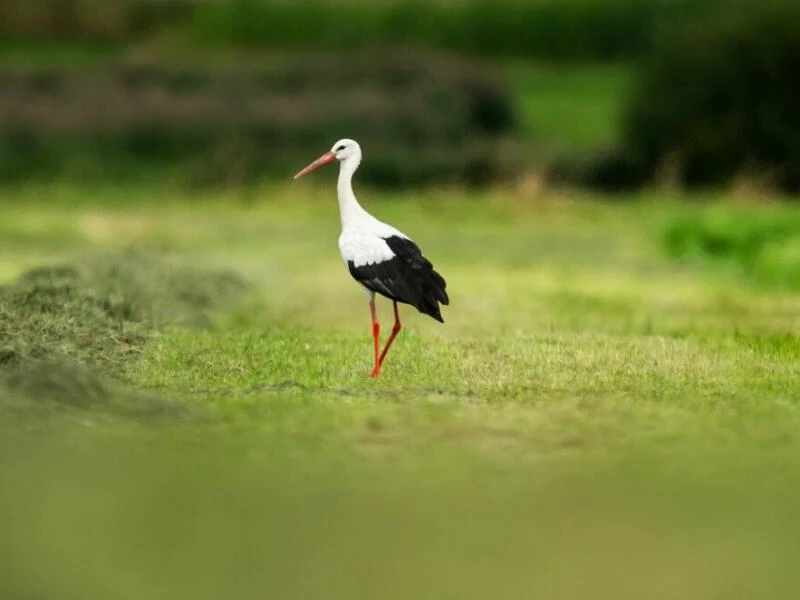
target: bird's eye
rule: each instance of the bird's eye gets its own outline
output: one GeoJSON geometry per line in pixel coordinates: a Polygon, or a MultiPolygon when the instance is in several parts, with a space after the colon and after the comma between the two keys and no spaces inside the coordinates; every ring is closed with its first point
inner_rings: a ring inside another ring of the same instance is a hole
{"type": "Polygon", "coordinates": [[[337,152],[341,151],[345,149],[345,145],[340,145],[340,146],[336,148],[336,152],[337,152]]]}

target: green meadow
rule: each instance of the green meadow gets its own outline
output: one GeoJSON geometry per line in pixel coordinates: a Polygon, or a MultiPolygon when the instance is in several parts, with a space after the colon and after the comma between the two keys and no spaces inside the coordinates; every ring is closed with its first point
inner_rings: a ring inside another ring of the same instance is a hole
{"type": "MultiPolygon", "coordinates": [[[[0,236],[3,381],[0,468],[0,596],[11,598],[308,598],[483,598],[487,597],[622,598],[788,597],[800,584],[796,569],[800,410],[800,297],[791,280],[760,279],[723,261],[671,254],[669,240],[688,223],[750,223],[755,215],[783,222],[798,218],[798,208],[775,201],[733,205],[722,195],[696,203],[653,192],[614,202],[580,193],[542,191],[531,183],[484,192],[450,190],[392,193],[356,189],[365,207],[413,236],[447,279],[451,300],[442,325],[403,306],[402,331],[378,380],[369,379],[372,340],[366,298],[342,265],[337,251],[338,217],[331,170],[310,183],[274,183],[245,191],[192,194],[168,188],[45,185],[5,190],[0,236]]],[[[391,304],[380,302],[384,336],[391,326],[391,304]]]]}
{"type": "Polygon", "coordinates": [[[624,63],[569,65],[509,61],[502,67],[508,85],[517,101],[521,128],[525,139],[536,144],[550,152],[565,153],[577,153],[611,148],[617,141],[622,106],[628,90],[632,67],[624,63]]]}
{"type": "MultiPolygon", "coordinates": [[[[5,184],[0,195],[0,598],[84,599],[355,598],[586,598],[633,599],[784,598],[797,596],[800,482],[800,207],[747,188],[683,195],[659,190],[606,197],[583,191],[556,190],[534,175],[483,191],[444,188],[388,192],[355,185],[364,207],[412,236],[447,280],[452,305],[443,309],[444,325],[401,306],[402,330],[377,381],[368,378],[372,357],[368,301],[337,255],[338,222],[333,167],[299,183],[269,176],[258,185],[192,191],[156,171],[145,181],[5,184]]],[[[499,65],[519,109],[521,147],[533,155],[576,156],[613,147],[632,69],[625,63],[572,65],[505,59],[499,65]]],[[[101,62],[115,49],[52,44],[6,46],[0,63],[11,68],[101,62]]],[[[391,304],[378,300],[384,338],[392,328],[391,304]]]]}

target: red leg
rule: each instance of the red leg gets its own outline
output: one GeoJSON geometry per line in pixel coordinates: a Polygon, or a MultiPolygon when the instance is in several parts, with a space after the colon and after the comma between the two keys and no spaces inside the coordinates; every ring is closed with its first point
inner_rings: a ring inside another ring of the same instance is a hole
{"type": "Polygon", "coordinates": [[[372,332],[374,343],[374,361],[375,359],[374,368],[369,376],[374,378],[380,376],[379,342],[380,325],[379,324],[373,295],[369,303],[372,321],[372,332]]]}
{"type": "Polygon", "coordinates": [[[401,325],[399,317],[398,310],[397,302],[395,300],[393,303],[395,321],[390,335],[382,352],[378,361],[379,366],[382,365],[388,351],[395,338],[401,329],[401,325]]]}

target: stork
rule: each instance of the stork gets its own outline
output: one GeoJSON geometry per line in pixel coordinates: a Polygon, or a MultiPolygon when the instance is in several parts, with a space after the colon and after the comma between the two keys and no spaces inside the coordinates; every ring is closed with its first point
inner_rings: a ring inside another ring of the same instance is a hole
{"type": "Polygon", "coordinates": [[[434,270],[432,263],[424,257],[416,243],[397,229],[379,220],[366,211],[358,202],[352,189],[352,178],[362,159],[361,145],[351,139],[341,139],[327,152],[295,175],[296,179],[320,167],[338,160],[340,164],[337,188],[341,226],[341,232],[338,243],[341,256],[353,278],[361,285],[368,295],[374,346],[374,367],[369,377],[378,377],[387,354],[401,327],[397,303],[407,304],[443,323],[439,304],[449,305],[445,279],[434,270]],[[394,324],[384,348],[380,351],[380,328],[375,303],[376,293],[393,301],[394,324]]]}

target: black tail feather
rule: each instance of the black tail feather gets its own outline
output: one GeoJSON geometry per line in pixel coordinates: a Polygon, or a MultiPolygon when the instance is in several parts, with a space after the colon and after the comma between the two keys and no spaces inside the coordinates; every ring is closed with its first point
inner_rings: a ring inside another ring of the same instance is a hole
{"type": "Polygon", "coordinates": [[[356,267],[352,261],[348,261],[348,266],[352,276],[368,289],[396,301],[412,305],[422,313],[430,316],[440,322],[444,322],[438,304],[449,305],[449,297],[446,291],[446,280],[435,271],[431,262],[423,256],[418,246],[408,238],[392,235],[383,239],[395,256],[391,259],[356,267]]]}
{"type": "Polygon", "coordinates": [[[421,288],[420,301],[416,304],[416,308],[422,313],[430,316],[436,320],[443,323],[444,321],[441,314],[439,303],[443,305],[449,305],[449,298],[446,289],[446,283],[443,277],[431,268],[429,272],[429,276],[421,283],[421,288]]]}

